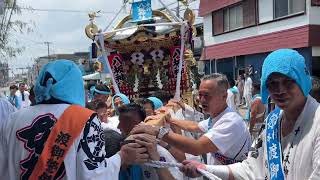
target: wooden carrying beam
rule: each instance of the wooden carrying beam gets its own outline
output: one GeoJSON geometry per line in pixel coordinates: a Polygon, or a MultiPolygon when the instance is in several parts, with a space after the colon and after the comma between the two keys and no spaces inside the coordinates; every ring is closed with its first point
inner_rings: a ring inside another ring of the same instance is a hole
{"type": "Polygon", "coordinates": [[[151,117],[151,119],[149,119],[149,118],[144,121],[147,125],[160,126],[165,126],[166,122],[165,121],[166,116],[169,114],[170,114],[170,110],[174,112],[178,112],[177,111],[182,108],[181,107],[177,105],[174,105],[170,103],[156,111],[157,114],[151,117]]]}

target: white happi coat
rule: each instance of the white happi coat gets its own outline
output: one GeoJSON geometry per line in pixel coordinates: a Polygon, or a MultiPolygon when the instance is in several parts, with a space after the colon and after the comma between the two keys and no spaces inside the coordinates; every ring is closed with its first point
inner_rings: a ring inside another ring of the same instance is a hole
{"type": "MultiPolygon", "coordinates": [[[[293,147],[290,151],[289,160],[290,164],[287,164],[288,173],[286,177],[287,180],[305,180],[309,179],[316,180],[320,180],[320,110],[319,103],[313,98],[309,96],[302,112],[296,121],[293,132],[281,139],[282,152],[286,157],[292,141],[293,143],[293,147]]],[[[270,179],[269,172],[267,166],[266,137],[264,130],[260,136],[262,141],[257,147],[258,154],[251,151],[247,160],[246,160],[241,163],[237,163],[230,166],[235,177],[235,179],[252,180],[257,180],[270,179]]]]}
{"type": "MultiPolygon", "coordinates": [[[[143,165],[141,165],[142,170],[143,180],[160,180],[160,179],[155,168],[149,166],[143,165]]],[[[170,154],[170,152],[161,146],[159,145],[157,145],[157,150],[160,156],[160,160],[165,162],[176,163],[177,163],[176,159],[170,154]]],[[[183,179],[183,175],[179,168],[175,167],[170,167],[168,169],[172,176],[177,180],[181,180],[183,179]]]]}
{"type": "Polygon", "coordinates": [[[108,129],[113,130],[121,134],[121,132],[119,128],[118,130],[119,120],[119,116],[115,116],[111,117],[108,117],[108,121],[107,123],[103,122],[101,122],[101,125],[104,130],[108,129]]]}
{"type": "Polygon", "coordinates": [[[3,122],[7,121],[8,118],[10,114],[16,111],[16,109],[6,98],[2,97],[0,97],[0,125],[3,122]]]}
{"type": "MultiPolygon", "coordinates": [[[[49,135],[51,129],[56,121],[58,121],[63,112],[70,105],[64,104],[55,104],[53,105],[37,105],[22,109],[14,113],[10,116],[9,120],[5,122],[0,130],[0,175],[1,179],[11,180],[20,179],[27,179],[31,173],[39,155],[37,152],[42,151],[43,145],[49,135]]],[[[64,160],[64,168],[61,166],[57,174],[57,177],[62,177],[62,179],[74,180],[93,179],[97,180],[102,179],[118,179],[118,176],[121,164],[121,159],[118,153],[108,159],[104,158],[105,154],[105,145],[103,137],[103,132],[100,121],[93,115],[86,124],[79,137],[75,139],[64,160]]]]}

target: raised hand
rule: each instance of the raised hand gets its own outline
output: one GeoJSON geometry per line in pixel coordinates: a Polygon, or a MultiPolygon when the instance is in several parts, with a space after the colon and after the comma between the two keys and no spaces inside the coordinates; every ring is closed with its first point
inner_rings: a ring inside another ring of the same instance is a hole
{"type": "Polygon", "coordinates": [[[139,126],[135,126],[130,133],[131,134],[141,134],[145,133],[150,135],[157,136],[159,133],[159,127],[148,125],[137,125],[139,126]]]}
{"type": "Polygon", "coordinates": [[[168,104],[171,104],[177,108],[182,108],[184,110],[185,109],[185,105],[182,101],[178,101],[173,99],[171,99],[168,104]]]}
{"type": "Polygon", "coordinates": [[[183,166],[180,168],[180,172],[181,171],[187,176],[193,178],[200,177],[201,175],[202,174],[198,173],[197,168],[203,169],[206,170],[206,166],[203,164],[199,162],[195,161],[186,160],[182,162],[183,166]]]}
{"type": "Polygon", "coordinates": [[[128,143],[130,144],[123,145],[119,153],[121,158],[122,165],[141,164],[146,162],[149,160],[149,156],[147,148],[137,143],[128,143]]]}
{"type": "Polygon", "coordinates": [[[158,161],[160,160],[160,156],[157,150],[157,141],[156,137],[148,134],[138,134],[133,136],[136,142],[137,143],[147,148],[147,150],[149,154],[151,160],[158,161]]]}

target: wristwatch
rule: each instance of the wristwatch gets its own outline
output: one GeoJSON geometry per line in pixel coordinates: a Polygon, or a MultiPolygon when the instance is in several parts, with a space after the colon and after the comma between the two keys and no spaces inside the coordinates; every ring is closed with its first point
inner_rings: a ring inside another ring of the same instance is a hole
{"type": "Polygon", "coordinates": [[[168,143],[164,148],[168,150],[168,152],[171,148],[171,147],[168,143]]]}
{"type": "Polygon", "coordinates": [[[161,140],[164,136],[170,132],[170,128],[168,127],[160,127],[159,132],[157,138],[161,140]]]}

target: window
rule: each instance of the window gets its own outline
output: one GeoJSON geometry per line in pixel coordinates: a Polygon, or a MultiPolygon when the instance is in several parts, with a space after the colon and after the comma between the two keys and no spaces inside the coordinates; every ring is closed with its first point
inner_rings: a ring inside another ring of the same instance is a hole
{"type": "Polygon", "coordinates": [[[242,5],[237,5],[239,6],[233,6],[235,7],[228,8],[223,11],[224,21],[224,32],[236,29],[243,27],[243,10],[242,5]]]}
{"type": "Polygon", "coordinates": [[[273,6],[273,1],[267,0],[259,0],[258,5],[259,19],[259,23],[263,23],[265,22],[272,21],[274,18],[273,12],[274,4],[273,6]]]}
{"type": "Polygon", "coordinates": [[[305,9],[305,0],[274,0],[274,17],[277,18],[278,18],[301,12],[303,12],[305,9]]]}
{"type": "Polygon", "coordinates": [[[320,6],[320,0],[312,0],[311,3],[312,6],[320,6]]]}
{"type": "Polygon", "coordinates": [[[244,0],[239,3],[233,5],[213,12],[212,15],[212,23],[213,35],[217,35],[226,32],[238,29],[245,27],[248,27],[256,24],[256,1],[258,0],[244,0]]]}
{"type": "Polygon", "coordinates": [[[211,60],[211,74],[214,73],[216,73],[215,68],[216,70],[215,65],[215,61],[217,60],[211,60]]]}

